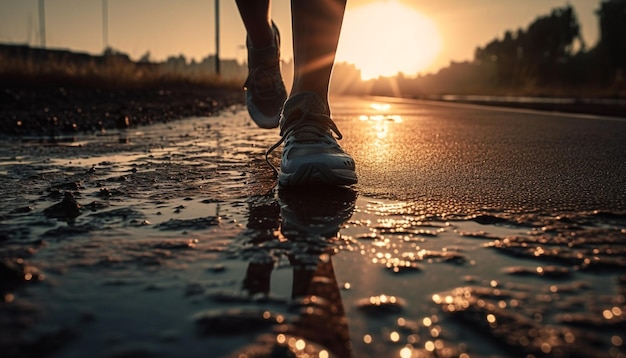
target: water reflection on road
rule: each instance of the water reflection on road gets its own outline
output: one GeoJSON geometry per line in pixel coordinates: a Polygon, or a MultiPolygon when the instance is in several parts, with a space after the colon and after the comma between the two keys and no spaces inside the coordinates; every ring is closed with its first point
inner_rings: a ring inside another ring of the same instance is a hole
{"type": "Polygon", "coordinates": [[[299,356],[306,354],[316,357],[352,357],[348,324],[333,264],[333,257],[344,243],[339,235],[339,229],[352,215],[357,193],[351,188],[331,188],[321,187],[306,190],[285,188],[278,190],[278,201],[268,198],[256,198],[250,204],[250,213],[247,226],[249,243],[242,242],[245,251],[249,251],[250,259],[243,282],[243,290],[252,297],[269,298],[272,272],[279,265],[287,265],[291,270],[291,292],[287,311],[294,317],[287,321],[279,320],[274,328],[274,336],[267,339],[262,335],[254,345],[244,348],[233,356],[270,356],[280,350],[299,356]]]}

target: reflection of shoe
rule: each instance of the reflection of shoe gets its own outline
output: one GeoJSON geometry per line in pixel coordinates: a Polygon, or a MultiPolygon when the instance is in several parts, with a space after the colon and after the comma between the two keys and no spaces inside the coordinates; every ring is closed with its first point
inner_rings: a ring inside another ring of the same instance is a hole
{"type": "Polygon", "coordinates": [[[355,184],[357,180],[354,159],[342,150],[334,136],[333,132],[337,135],[337,139],[341,139],[342,135],[331,118],[328,107],[315,93],[307,92],[294,95],[286,101],[281,118],[281,139],[267,151],[267,155],[284,142],[278,183],[283,186],[324,185],[331,185],[338,186],[355,184]]]}
{"type": "Polygon", "coordinates": [[[249,114],[257,125],[262,128],[276,128],[279,123],[280,112],[287,96],[280,70],[280,35],[276,25],[272,23],[273,30],[275,34],[275,44],[265,48],[257,49],[252,47],[249,41],[246,42],[248,53],[248,68],[249,72],[248,77],[244,85],[246,92],[246,101],[249,114]]]}
{"type": "Polygon", "coordinates": [[[353,212],[357,195],[356,191],[346,187],[313,187],[306,190],[295,188],[281,188],[278,192],[282,223],[281,228],[282,234],[288,239],[317,238],[330,238],[336,236],[340,228],[351,216],[353,212]]]}

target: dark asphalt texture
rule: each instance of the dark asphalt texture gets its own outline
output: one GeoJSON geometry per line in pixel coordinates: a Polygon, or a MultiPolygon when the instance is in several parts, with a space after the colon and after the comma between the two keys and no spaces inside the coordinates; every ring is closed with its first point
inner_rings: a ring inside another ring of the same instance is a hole
{"type": "Polygon", "coordinates": [[[331,100],[333,115],[344,137],[340,144],[355,157],[360,182],[357,186],[362,194],[399,200],[414,200],[425,213],[449,214],[469,213],[485,209],[489,210],[553,214],[572,211],[607,211],[614,212],[626,210],[626,119],[551,113],[390,98],[335,98],[331,100]]]}

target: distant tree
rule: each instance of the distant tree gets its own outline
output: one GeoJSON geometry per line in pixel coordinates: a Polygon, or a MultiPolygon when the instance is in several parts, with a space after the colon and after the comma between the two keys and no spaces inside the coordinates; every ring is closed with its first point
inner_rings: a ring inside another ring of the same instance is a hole
{"type": "Polygon", "coordinates": [[[103,54],[103,56],[127,56],[127,55],[120,51],[110,46],[108,46],[104,49],[103,54]]]}
{"type": "Polygon", "coordinates": [[[580,34],[580,27],[575,13],[571,6],[565,6],[567,7],[554,9],[549,16],[541,17],[536,20],[531,24],[526,32],[522,45],[526,56],[535,61],[540,62],[556,62],[572,55],[574,47],[574,40],[578,39],[582,41],[580,34]]]}
{"type": "Polygon", "coordinates": [[[171,65],[180,66],[185,66],[187,63],[187,61],[184,55],[182,54],[181,54],[177,56],[171,56],[166,59],[166,63],[171,65]]]}
{"type": "Polygon", "coordinates": [[[525,74],[529,75],[535,79],[538,84],[551,84],[563,80],[563,75],[560,70],[561,65],[574,55],[574,42],[577,38],[582,43],[579,24],[575,13],[571,5],[566,7],[554,9],[549,16],[540,17],[534,21],[520,38],[521,56],[525,74]]]}
{"type": "Polygon", "coordinates": [[[108,63],[112,63],[117,62],[115,63],[125,62],[129,63],[131,62],[130,57],[126,54],[109,46],[108,45],[103,52],[103,56],[108,63]]]}
{"type": "Polygon", "coordinates": [[[490,84],[498,86],[510,86],[518,84],[519,77],[518,73],[520,66],[521,55],[519,39],[523,33],[521,30],[515,35],[510,31],[506,31],[502,40],[494,39],[483,48],[477,48],[475,52],[475,61],[487,67],[492,67],[495,69],[494,78],[486,79],[490,84]]]}
{"type": "Polygon", "coordinates": [[[143,63],[150,63],[151,61],[151,55],[150,51],[148,51],[142,55],[138,61],[138,62],[143,63]]]}
{"type": "Polygon", "coordinates": [[[183,54],[181,54],[177,56],[172,56],[168,57],[164,63],[164,68],[165,68],[171,71],[175,71],[177,72],[184,71],[188,70],[187,64],[187,60],[183,54]]]}
{"type": "Polygon", "coordinates": [[[561,77],[559,66],[573,57],[575,48],[584,48],[584,44],[580,32],[580,27],[575,12],[571,6],[553,9],[550,15],[538,17],[526,30],[519,30],[515,33],[507,31],[502,39],[495,39],[483,47],[477,48],[475,52],[475,61],[484,66],[491,66],[495,67],[494,78],[488,81],[497,86],[517,86],[525,84],[529,84],[553,82],[561,77]],[[576,40],[581,44],[577,47],[574,45],[576,40]]]}
{"type": "Polygon", "coordinates": [[[605,57],[610,69],[612,80],[622,82],[626,73],[626,0],[608,0],[602,2],[599,10],[596,12],[599,18],[600,30],[600,39],[598,47],[599,55],[605,57]]]}

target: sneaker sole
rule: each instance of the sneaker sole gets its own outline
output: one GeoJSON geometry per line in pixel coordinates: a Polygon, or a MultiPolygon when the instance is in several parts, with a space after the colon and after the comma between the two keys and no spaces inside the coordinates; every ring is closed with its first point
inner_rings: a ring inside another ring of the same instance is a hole
{"type": "Polygon", "coordinates": [[[279,185],[286,187],[293,186],[317,186],[321,185],[342,186],[352,185],[357,183],[356,173],[352,170],[342,169],[331,169],[326,165],[322,163],[311,163],[300,166],[294,173],[280,173],[278,179],[279,185]]]}

